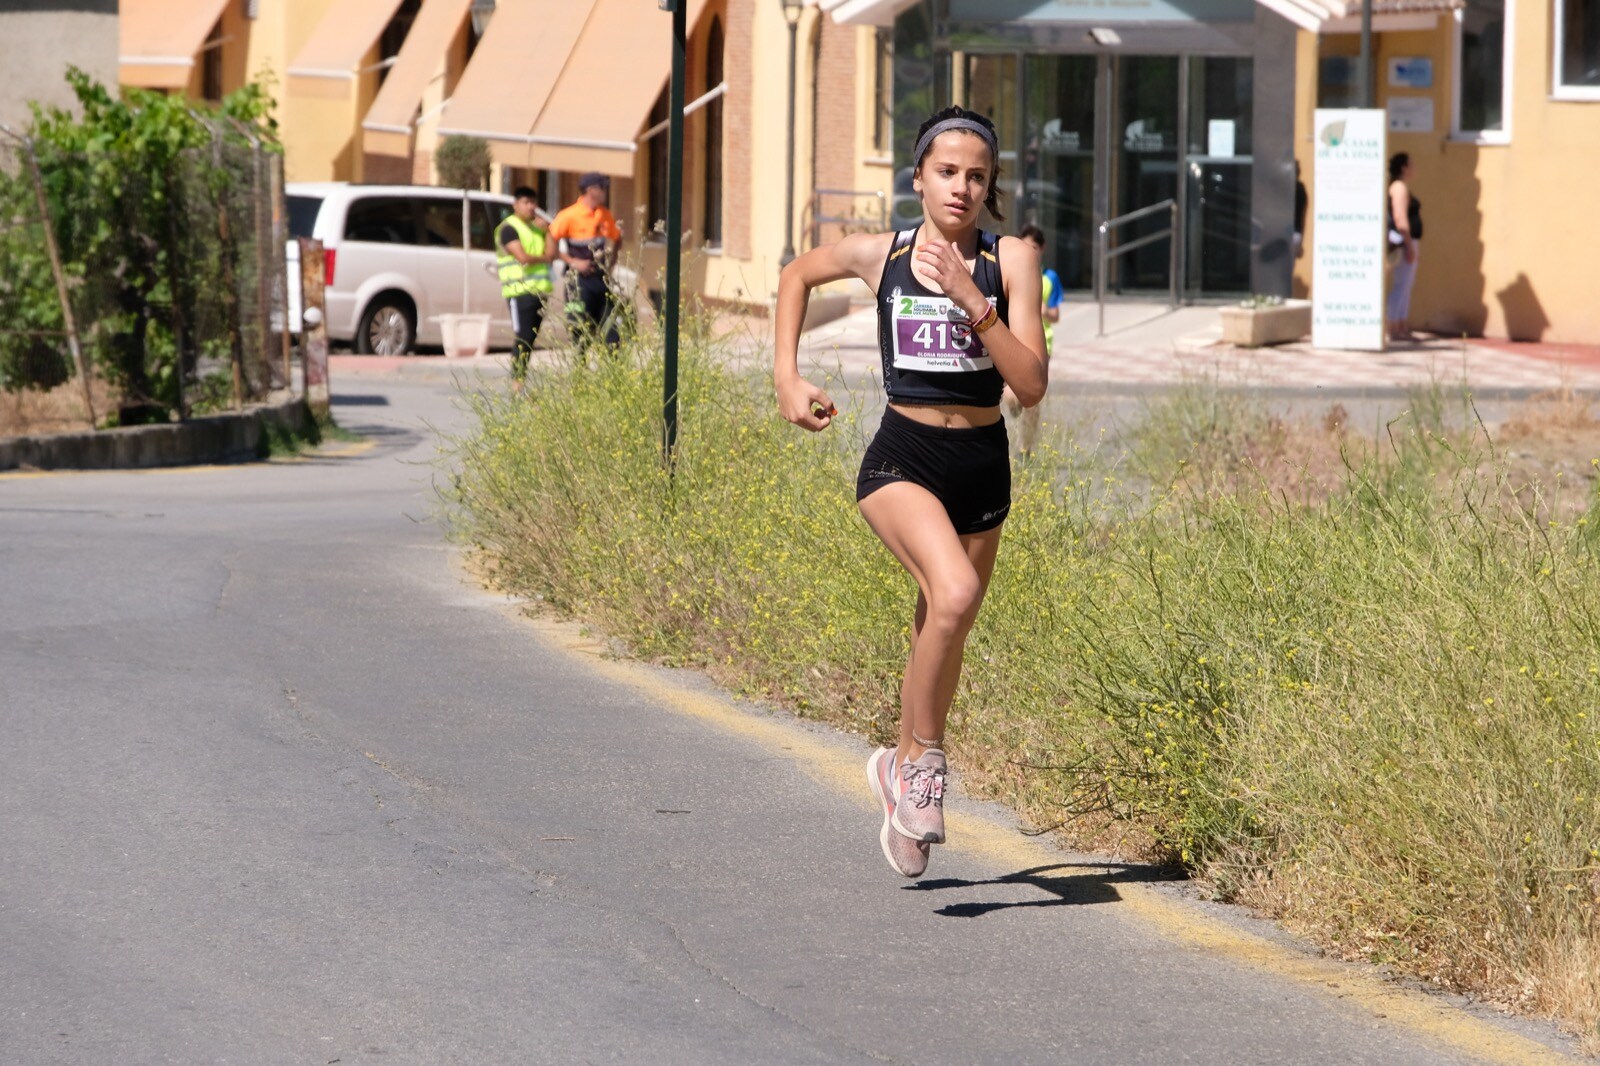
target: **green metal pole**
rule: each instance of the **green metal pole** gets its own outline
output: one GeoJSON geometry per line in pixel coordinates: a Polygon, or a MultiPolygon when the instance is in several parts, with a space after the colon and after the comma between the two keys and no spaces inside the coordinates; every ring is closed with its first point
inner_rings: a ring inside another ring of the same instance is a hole
{"type": "Polygon", "coordinates": [[[686,45],[686,0],[675,0],[672,7],[672,57],[669,110],[669,145],[666,230],[667,246],[664,303],[664,455],[670,469],[674,458],[677,434],[678,351],[682,223],[683,115],[685,89],[686,45]]]}

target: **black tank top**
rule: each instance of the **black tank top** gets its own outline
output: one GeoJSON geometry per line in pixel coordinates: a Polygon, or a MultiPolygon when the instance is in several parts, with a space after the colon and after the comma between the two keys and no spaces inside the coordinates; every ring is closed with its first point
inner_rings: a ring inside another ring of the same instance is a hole
{"type": "MultiPolygon", "coordinates": [[[[1408,222],[1413,240],[1422,240],[1423,230],[1420,202],[1414,195],[1409,195],[1408,213],[1408,222]]],[[[1386,210],[1388,215],[1389,227],[1391,231],[1395,229],[1392,200],[1389,200],[1386,210]]]]}
{"type": "MultiPolygon", "coordinates": [[[[885,384],[889,402],[910,405],[946,405],[998,406],[1004,382],[964,312],[952,301],[924,286],[913,273],[911,252],[918,230],[897,233],[889,251],[878,288],[879,343],[885,384]]],[[[978,253],[973,275],[979,291],[996,306],[1000,321],[1008,323],[1008,309],[998,257],[998,237],[980,230],[978,234],[978,253]]]]}

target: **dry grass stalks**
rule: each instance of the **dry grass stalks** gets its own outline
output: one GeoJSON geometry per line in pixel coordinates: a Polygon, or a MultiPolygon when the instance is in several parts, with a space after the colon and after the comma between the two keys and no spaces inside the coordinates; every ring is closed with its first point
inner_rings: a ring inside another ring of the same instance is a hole
{"type": "MultiPolygon", "coordinates": [[[[8,392],[0,391],[0,436],[18,436],[85,431],[95,428],[87,416],[82,385],[77,379],[45,392],[26,390],[8,392]]],[[[102,418],[115,407],[115,392],[103,382],[96,380],[92,384],[92,396],[96,411],[102,418]]]]}

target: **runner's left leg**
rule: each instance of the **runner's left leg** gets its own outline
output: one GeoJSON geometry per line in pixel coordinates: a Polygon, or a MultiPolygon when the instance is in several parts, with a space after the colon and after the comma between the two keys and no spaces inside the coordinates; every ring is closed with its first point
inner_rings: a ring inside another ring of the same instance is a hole
{"type": "Polygon", "coordinates": [[[902,687],[902,715],[899,760],[915,760],[926,747],[915,739],[940,741],[961,672],[965,641],[992,575],[1002,527],[958,537],[942,504],[926,489],[905,481],[883,486],[860,501],[860,509],[871,527],[917,582],[919,593],[913,628],[912,643],[902,687]]]}

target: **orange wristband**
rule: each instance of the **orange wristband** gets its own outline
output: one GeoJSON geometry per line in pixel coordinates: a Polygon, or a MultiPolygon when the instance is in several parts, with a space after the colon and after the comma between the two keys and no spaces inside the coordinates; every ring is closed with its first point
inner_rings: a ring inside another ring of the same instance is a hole
{"type": "Polygon", "coordinates": [[[991,304],[985,314],[973,323],[974,332],[981,334],[986,332],[997,324],[999,319],[996,307],[991,304]]]}

